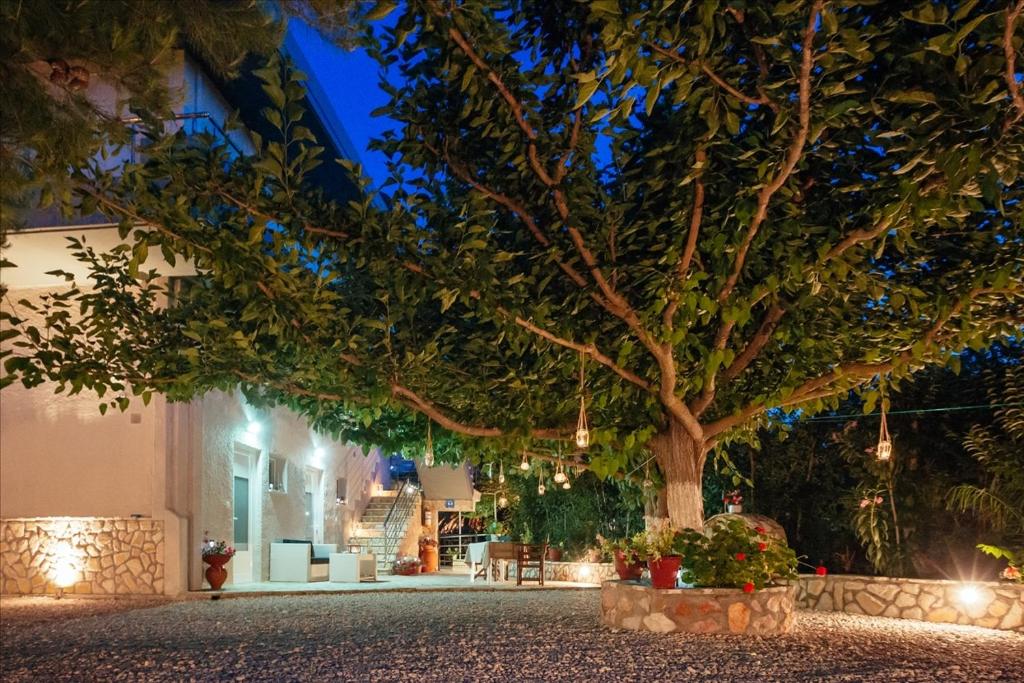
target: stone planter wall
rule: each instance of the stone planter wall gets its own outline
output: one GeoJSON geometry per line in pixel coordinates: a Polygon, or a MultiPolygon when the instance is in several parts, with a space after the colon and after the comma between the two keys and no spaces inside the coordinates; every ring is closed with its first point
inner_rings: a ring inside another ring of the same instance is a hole
{"type": "Polygon", "coordinates": [[[656,589],[644,584],[616,580],[601,583],[601,615],[603,624],[616,628],[664,633],[676,632],[769,635],[788,633],[793,628],[796,586],[773,587],[747,594],[738,589],[701,588],[679,589],[656,589]]]}
{"type": "Polygon", "coordinates": [[[71,584],[63,589],[66,593],[99,595],[162,594],[164,581],[164,526],[161,520],[118,518],[24,518],[0,520],[0,594],[51,594],[59,591],[55,581],[62,571],[71,584]]]}
{"type": "Polygon", "coordinates": [[[957,581],[942,581],[844,575],[816,576],[803,574],[798,582],[797,604],[800,608],[910,619],[941,623],[953,623],[1024,632],[1024,586],[1019,584],[984,582],[973,583],[977,599],[971,603],[964,600],[962,590],[965,584],[957,581]]]}
{"type": "MultiPolygon", "coordinates": [[[[598,584],[606,580],[618,579],[613,563],[559,562],[545,561],[544,565],[545,573],[545,581],[557,581],[591,583],[598,584]]],[[[524,573],[524,580],[536,581],[537,576],[537,570],[529,567],[524,573]]],[[[509,577],[514,578],[516,574],[517,562],[513,559],[509,564],[509,577]]]]}

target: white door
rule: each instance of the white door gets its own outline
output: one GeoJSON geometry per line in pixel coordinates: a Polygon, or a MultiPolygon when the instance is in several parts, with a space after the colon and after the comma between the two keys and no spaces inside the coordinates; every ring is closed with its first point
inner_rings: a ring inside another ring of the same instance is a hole
{"type": "Polygon", "coordinates": [[[254,550],[259,547],[258,527],[256,523],[260,489],[257,467],[259,451],[237,443],[234,446],[234,456],[232,490],[233,537],[232,544],[237,552],[228,566],[231,571],[229,579],[232,584],[253,583],[254,550]]]}

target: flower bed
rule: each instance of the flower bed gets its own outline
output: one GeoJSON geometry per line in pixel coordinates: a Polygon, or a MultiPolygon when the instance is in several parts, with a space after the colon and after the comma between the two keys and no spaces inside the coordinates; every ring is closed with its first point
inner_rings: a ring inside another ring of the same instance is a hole
{"type": "Polygon", "coordinates": [[[720,588],[655,589],[648,585],[633,582],[605,581],[601,588],[601,616],[603,624],[616,628],[663,633],[681,632],[692,633],[722,633],[760,635],[776,635],[790,632],[793,626],[796,586],[778,586],[747,593],[740,589],[720,588]]]}

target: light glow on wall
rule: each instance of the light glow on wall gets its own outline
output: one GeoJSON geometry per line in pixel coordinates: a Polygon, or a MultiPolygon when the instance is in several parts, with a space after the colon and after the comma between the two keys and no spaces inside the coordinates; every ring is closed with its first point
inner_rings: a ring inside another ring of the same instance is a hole
{"type": "Polygon", "coordinates": [[[973,607],[979,605],[983,599],[983,595],[977,586],[970,584],[965,584],[957,589],[957,598],[960,603],[966,607],[973,607]]]}
{"type": "Polygon", "coordinates": [[[57,545],[51,553],[50,569],[51,579],[55,585],[62,589],[67,588],[75,584],[81,575],[81,564],[79,554],[68,542],[62,542],[57,545]]]}
{"type": "Polygon", "coordinates": [[[314,448],[313,454],[316,459],[321,460],[325,457],[326,453],[325,449],[321,447],[314,448]]]}
{"type": "Polygon", "coordinates": [[[262,431],[263,426],[259,421],[253,420],[249,420],[246,430],[248,433],[254,436],[259,435],[262,431]]]}

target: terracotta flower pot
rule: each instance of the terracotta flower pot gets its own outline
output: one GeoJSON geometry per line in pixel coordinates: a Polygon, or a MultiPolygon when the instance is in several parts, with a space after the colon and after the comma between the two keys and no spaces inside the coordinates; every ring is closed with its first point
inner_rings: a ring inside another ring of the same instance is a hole
{"type": "Polygon", "coordinates": [[[549,547],[546,552],[546,560],[552,562],[557,562],[561,561],[563,552],[561,548],[549,547]]]}
{"type": "MultiPolygon", "coordinates": [[[[641,577],[644,565],[637,561],[628,561],[624,552],[620,550],[616,550],[614,554],[614,560],[616,572],[621,580],[637,580],[641,577]]],[[[629,560],[634,560],[635,556],[630,553],[629,560]]]]}
{"type": "Polygon", "coordinates": [[[671,589],[676,587],[676,576],[681,564],[682,557],[678,556],[664,556],[659,560],[648,560],[647,565],[650,571],[653,588],[666,589],[671,589]]]}
{"type": "Polygon", "coordinates": [[[212,590],[220,590],[227,578],[228,574],[224,566],[231,558],[227,555],[217,554],[203,557],[203,561],[210,565],[205,571],[205,578],[210,585],[212,590]]]}
{"type": "Polygon", "coordinates": [[[419,548],[419,556],[422,563],[421,572],[426,573],[436,572],[439,568],[439,556],[437,546],[424,545],[419,548]]]}

